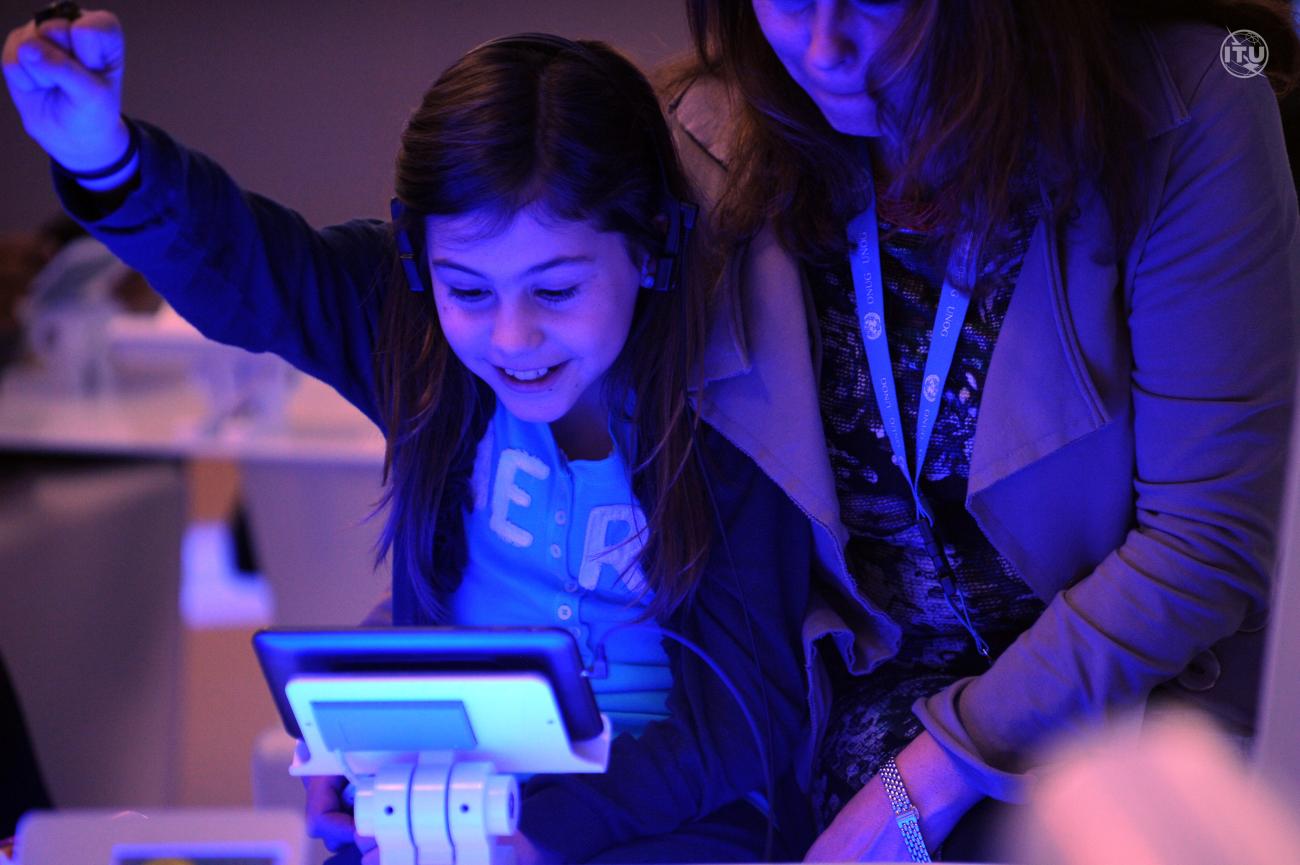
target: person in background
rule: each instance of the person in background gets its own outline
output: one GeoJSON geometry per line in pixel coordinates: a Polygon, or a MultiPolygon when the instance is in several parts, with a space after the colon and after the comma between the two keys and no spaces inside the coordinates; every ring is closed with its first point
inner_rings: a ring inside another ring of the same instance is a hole
{"type": "Polygon", "coordinates": [[[1243,738],[1251,731],[1295,378],[1300,229],[1276,98],[1295,84],[1300,57],[1287,8],[1275,2],[1085,2],[1066,0],[687,0],[696,56],[664,86],[682,157],[711,211],[722,298],[700,402],[703,418],[757,460],[813,520],[821,577],[805,629],[818,746],[808,776],[823,829],[808,858],[833,861],[979,857],[978,832],[990,802],[1023,802],[1045,746],[1135,706],[1168,700],[1199,705],[1243,738]]]}
{"type": "MultiPolygon", "coordinates": [[[[698,420],[686,397],[701,354],[709,298],[689,267],[691,198],[653,89],[629,62],[604,44],[531,33],[487,42],[458,60],[429,88],[401,137],[392,225],[364,219],[316,231],[292,210],[241,189],[221,168],[148,124],[121,117],[122,33],[112,14],[90,12],[16,28],[4,46],[4,72],[26,130],[53,157],[55,184],[67,211],[150,281],[181,314],[212,338],[256,351],[271,351],[331,384],[387,434],[384,550],[393,564],[392,618],[396,624],[553,625],[571,631],[592,671],[597,700],[618,733],[606,775],[534,777],[525,787],[517,849],[521,861],[751,861],[763,856],[771,815],[789,832],[803,803],[774,791],[770,772],[781,773],[806,725],[799,631],[806,605],[812,546],[808,521],[749,458],[698,420]],[[664,641],[654,621],[704,648],[716,668],[664,641]],[[715,670],[740,692],[740,706],[715,670]]],[[[309,795],[313,829],[333,847],[368,848],[339,799],[341,783],[326,780],[309,795]]]]}

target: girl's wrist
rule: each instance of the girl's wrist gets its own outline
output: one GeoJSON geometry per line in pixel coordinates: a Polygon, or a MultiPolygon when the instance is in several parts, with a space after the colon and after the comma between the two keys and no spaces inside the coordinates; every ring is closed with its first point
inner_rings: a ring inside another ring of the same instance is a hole
{"type": "Polygon", "coordinates": [[[101,146],[72,153],[50,154],[61,170],[74,179],[82,187],[95,192],[109,191],[120,186],[131,178],[138,168],[139,158],[138,134],[120,116],[107,141],[101,146]]]}

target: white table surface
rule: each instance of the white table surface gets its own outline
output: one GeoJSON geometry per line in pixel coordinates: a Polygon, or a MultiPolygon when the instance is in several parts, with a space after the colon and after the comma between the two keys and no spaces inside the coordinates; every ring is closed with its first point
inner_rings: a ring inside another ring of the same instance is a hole
{"type": "Polygon", "coordinates": [[[289,399],[282,424],[266,425],[239,416],[213,424],[201,389],[187,381],[175,379],[113,386],[94,396],[76,396],[51,387],[47,376],[37,368],[11,369],[0,383],[0,450],[127,456],[212,458],[367,466],[381,466],[385,449],[382,435],[367,418],[324,383],[303,375],[289,399]]]}

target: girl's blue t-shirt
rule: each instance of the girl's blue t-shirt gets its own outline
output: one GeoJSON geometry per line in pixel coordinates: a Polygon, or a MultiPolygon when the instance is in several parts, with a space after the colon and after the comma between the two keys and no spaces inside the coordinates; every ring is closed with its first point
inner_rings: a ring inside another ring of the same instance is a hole
{"type": "Polygon", "coordinates": [[[521,421],[499,404],[478,449],[472,477],[474,501],[464,523],[469,554],[461,585],[450,600],[452,622],[468,626],[555,626],[574,635],[586,665],[591,666],[596,648],[604,639],[609,676],[590,680],[599,706],[610,718],[614,734],[630,732],[637,736],[648,723],[668,717],[666,702],[672,679],[668,659],[652,619],[644,618],[645,604],[651,597],[636,559],[645,539],[645,517],[632,492],[630,473],[616,446],[608,457],[598,460],[568,460],[557,446],[548,424],[521,421]],[[618,629],[606,638],[613,626],[642,617],[641,626],[618,629]]]}

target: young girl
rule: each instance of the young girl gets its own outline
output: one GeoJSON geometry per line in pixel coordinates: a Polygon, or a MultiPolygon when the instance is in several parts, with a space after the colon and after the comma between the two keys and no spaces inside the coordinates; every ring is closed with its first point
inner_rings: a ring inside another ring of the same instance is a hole
{"type": "Polygon", "coordinates": [[[239,189],[219,167],[151,126],[119,117],[122,35],[112,15],[92,13],[18,28],[4,46],[5,75],[27,130],[55,160],[55,182],[66,208],[210,337],[257,351],[273,351],[333,385],[387,434],[384,552],[392,556],[396,624],[553,625],[568,629],[595,668],[597,699],[619,732],[605,776],[535,777],[524,790],[521,851],[577,861],[749,861],[762,855],[766,821],[745,795],[765,789],[765,760],[779,773],[799,735],[805,705],[798,639],[811,554],[807,520],[749,459],[695,420],[686,393],[702,347],[707,305],[680,262],[689,228],[688,192],[653,92],[636,69],[607,47],[534,34],[494,41],[472,51],[439,77],[409,121],[398,155],[394,225],[360,220],[316,232],[292,211],[239,189]],[[714,672],[648,627],[613,627],[650,616],[705,648],[751,707],[763,739],[761,754],[738,706],[714,672]]]}

